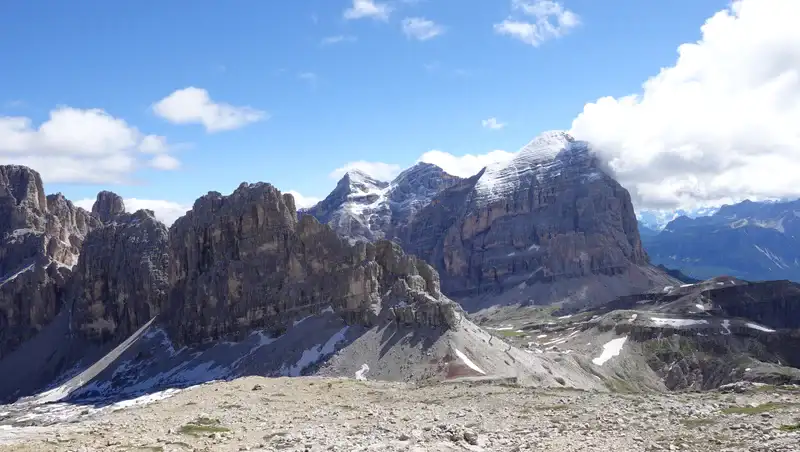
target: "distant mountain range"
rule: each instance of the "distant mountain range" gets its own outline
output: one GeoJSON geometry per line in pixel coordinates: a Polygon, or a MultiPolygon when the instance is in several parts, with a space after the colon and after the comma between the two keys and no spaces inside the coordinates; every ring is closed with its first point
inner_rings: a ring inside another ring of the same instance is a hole
{"type": "Polygon", "coordinates": [[[705,279],[720,275],[729,275],[748,280],[763,280],[786,279],[800,282],[800,201],[770,202],[745,201],[737,204],[723,206],[711,215],[691,217],[680,215],[668,222],[661,231],[640,219],[639,226],[644,246],[653,264],[660,264],[680,271],[694,278],[705,279]]]}
{"type": "Polygon", "coordinates": [[[707,207],[698,209],[654,210],[644,210],[638,211],[636,215],[640,226],[640,233],[644,234],[648,234],[650,229],[656,233],[664,229],[669,222],[681,216],[693,218],[712,215],[717,212],[718,207],[707,207]],[[641,231],[644,226],[645,231],[641,231]]]}

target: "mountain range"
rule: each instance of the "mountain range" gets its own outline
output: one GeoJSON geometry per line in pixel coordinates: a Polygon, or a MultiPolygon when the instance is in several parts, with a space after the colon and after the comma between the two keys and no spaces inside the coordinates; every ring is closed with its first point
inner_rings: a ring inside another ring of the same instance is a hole
{"type": "MultiPolygon", "coordinates": [[[[431,164],[419,163],[387,182],[357,171],[347,173],[328,197],[310,209],[297,211],[293,197],[266,183],[242,183],[231,195],[211,192],[197,199],[191,209],[168,228],[146,210],[127,212],[122,197],[101,190],[90,212],[75,206],[60,194],[46,196],[40,174],[25,166],[0,166],[0,398],[12,403],[3,407],[0,425],[32,421],[30,415],[55,402],[103,405],[128,398],[249,375],[276,376],[314,375],[419,382],[437,382],[470,378],[510,378],[530,386],[610,390],[623,386],[638,389],[709,389],[745,378],[776,383],[800,382],[796,316],[800,311],[800,289],[791,282],[752,283],[728,277],[687,284],[681,273],[653,265],[644,250],[629,192],[603,170],[590,145],[561,132],[548,132],[528,143],[510,161],[491,165],[468,179],[456,177],[431,164]],[[744,296],[758,298],[758,303],[741,304],[744,296]]],[[[793,231],[795,217],[724,208],[713,216],[738,222],[736,228],[793,231]]],[[[670,234],[688,220],[680,218],[654,237],[670,234]]]]}
{"type": "Polygon", "coordinates": [[[772,202],[745,201],[737,204],[723,206],[711,215],[693,217],[679,216],[668,223],[662,231],[643,229],[643,242],[652,262],[676,269],[694,278],[705,279],[719,275],[729,275],[748,280],[763,280],[786,279],[800,282],[800,201],[772,202]]]}
{"type": "Polygon", "coordinates": [[[559,301],[586,306],[601,303],[617,296],[670,284],[670,280],[649,265],[642,246],[629,193],[602,170],[588,143],[575,140],[565,132],[554,131],[543,134],[524,146],[510,161],[491,165],[470,178],[457,178],[432,165],[421,163],[407,170],[391,182],[378,181],[360,172],[346,173],[332,193],[317,205],[305,211],[350,240],[391,239],[432,265],[441,274],[443,290],[460,301],[470,312],[503,303],[540,305],[559,301]],[[513,295],[497,297],[513,287],[513,295]]]}

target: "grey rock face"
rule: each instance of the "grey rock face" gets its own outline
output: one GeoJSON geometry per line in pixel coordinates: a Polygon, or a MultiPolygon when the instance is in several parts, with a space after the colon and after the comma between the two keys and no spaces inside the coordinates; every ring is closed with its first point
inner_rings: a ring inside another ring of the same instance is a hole
{"type": "Polygon", "coordinates": [[[125,207],[122,197],[110,191],[101,191],[98,194],[95,202],[92,207],[92,213],[100,219],[104,223],[109,221],[115,216],[125,212],[125,207]]]}
{"type": "Polygon", "coordinates": [[[634,212],[628,192],[602,170],[587,143],[575,141],[566,134],[550,134],[539,138],[524,148],[510,162],[490,167],[464,185],[455,186],[441,193],[440,198],[461,203],[456,207],[443,208],[433,204],[420,211],[409,228],[409,239],[403,242],[409,252],[425,256],[442,274],[445,290],[449,292],[477,291],[527,282],[531,283],[598,274],[613,275],[622,273],[632,265],[647,265],[647,258],[642,248],[634,212]]]}
{"type": "Polygon", "coordinates": [[[428,205],[440,191],[457,183],[461,179],[448,174],[438,167],[427,163],[419,163],[399,174],[392,182],[379,181],[358,170],[349,171],[339,182],[331,194],[318,204],[301,213],[312,215],[322,223],[329,225],[340,234],[352,241],[370,241],[395,238],[406,228],[418,211],[428,205]]]}
{"type": "Polygon", "coordinates": [[[104,226],[94,230],[86,236],[78,263],[75,269],[69,295],[73,305],[72,330],[95,342],[118,342],[127,337],[163,310],[169,290],[168,271],[169,264],[168,243],[168,231],[165,225],[156,220],[152,212],[147,210],[140,210],[133,214],[118,213],[104,226]]]}
{"type": "Polygon", "coordinates": [[[91,230],[99,225],[99,221],[84,210],[76,207],[60,194],[45,196],[42,182],[38,173],[25,167],[13,165],[0,166],[0,358],[34,335],[55,317],[62,307],[66,281],[69,277],[71,267],[76,263],[84,237],[91,230]]]}
{"type": "MultiPolygon", "coordinates": [[[[438,274],[425,263],[403,253],[399,246],[390,242],[350,245],[329,228],[309,215],[302,216],[298,222],[293,198],[268,184],[241,184],[234,193],[227,197],[213,192],[197,200],[186,216],[176,221],[170,229],[170,282],[172,286],[166,318],[172,320],[169,326],[175,339],[184,343],[195,343],[228,335],[243,334],[254,328],[267,328],[280,332],[292,320],[330,308],[349,321],[368,324],[394,315],[390,308],[392,303],[429,304],[438,308],[418,308],[413,316],[416,321],[449,325],[459,307],[440,294],[438,274]]],[[[408,311],[402,311],[401,318],[409,319],[408,311]]]]}
{"type": "MultiPolygon", "coordinates": [[[[747,318],[771,328],[782,329],[795,329],[800,330],[800,285],[789,281],[763,281],[765,282],[750,283],[735,285],[728,285],[710,290],[705,293],[720,312],[727,316],[747,318]]],[[[798,350],[798,365],[800,365],[800,350],[798,350]]]]}
{"type": "MultiPolygon", "coordinates": [[[[354,240],[392,239],[400,243],[407,252],[421,257],[436,268],[441,275],[444,292],[454,296],[470,296],[524,284],[529,285],[599,275],[623,277],[630,272],[642,278],[658,270],[636,268],[648,266],[648,259],[642,247],[629,193],[603,170],[588,143],[576,141],[564,132],[548,132],[529,143],[510,161],[491,165],[472,177],[463,179],[450,176],[434,165],[420,164],[406,171],[389,185],[364,185],[371,196],[354,197],[347,176],[327,199],[307,211],[344,236],[354,240]]],[[[644,289],[638,280],[632,293],[644,289]]]]}

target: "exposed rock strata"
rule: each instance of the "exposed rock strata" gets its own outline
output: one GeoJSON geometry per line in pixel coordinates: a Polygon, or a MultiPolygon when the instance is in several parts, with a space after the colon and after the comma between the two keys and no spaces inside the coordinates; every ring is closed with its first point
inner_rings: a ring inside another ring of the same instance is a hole
{"type": "MultiPolygon", "coordinates": [[[[587,279],[585,286],[600,275],[637,280],[628,290],[610,290],[611,297],[592,302],[601,302],[625,293],[635,293],[671,279],[649,266],[641,241],[629,193],[608,175],[587,142],[577,141],[564,132],[548,132],[529,143],[509,161],[491,165],[468,179],[456,178],[431,164],[419,164],[400,175],[417,181],[406,185],[405,196],[416,199],[415,208],[406,216],[398,215],[403,210],[391,209],[392,215],[380,213],[395,205],[386,193],[396,193],[397,180],[386,186],[358,172],[358,180],[364,182],[353,190],[352,177],[346,176],[328,198],[307,211],[352,240],[392,239],[401,244],[406,252],[419,256],[439,270],[445,293],[462,298],[519,286],[544,285],[567,279],[587,279]],[[371,195],[355,199],[354,191],[371,195]]],[[[550,298],[535,300],[539,303],[554,302],[561,290],[555,290],[550,298]]]]}
{"type": "Polygon", "coordinates": [[[233,334],[242,334],[254,328],[267,328],[280,332],[290,321],[330,308],[352,322],[371,324],[384,315],[392,315],[391,304],[400,304],[396,316],[407,320],[437,325],[453,324],[459,308],[440,293],[438,275],[430,266],[411,256],[404,255],[399,246],[386,241],[369,244],[350,245],[327,226],[307,215],[297,219],[294,201],[291,195],[281,193],[270,184],[242,184],[230,197],[212,192],[196,201],[192,210],[174,223],[170,230],[170,274],[171,290],[168,319],[178,341],[192,343],[233,334]],[[401,306],[415,303],[419,305],[409,310],[401,306]]]}
{"type": "MultiPolygon", "coordinates": [[[[168,271],[169,263],[167,227],[155,219],[152,211],[140,210],[132,214],[116,211],[112,217],[108,211],[101,211],[108,224],[89,233],[86,237],[78,263],[75,268],[70,295],[73,307],[72,328],[87,338],[96,342],[121,341],[163,310],[169,290],[168,271]]],[[[99,195],[95,208],[104,197],[99,195]]]]}
{"type": "Polygon", "coordinates": [[[439,203],[430,205],[418,213],[403,244],[409,252],[426,257],[441,273],[446,291],[454,293],[515,285],[521,282],[534,283],[596,274],[613,275],[624,273],[630,266],[648,264],[642,246],[629,193],[602,170],[600,164],[585,142],[575,141],[566,134],[550,134],[539,138],[521,150],[510,162],[489,167],[475,177],[442,192],[439,203]],[[459,204],[442,207],[454,201],[459,204]]]}
{"type": "Polygon", "coordinates": [[[87,233],[100,225],[99,221],[84,210],[75,206],[60,194],[45,196],[41,176],[36,172],[23,166],[8,165],[0,167],[0,358],[34,335],[52,320],[62,308],[65,289],[70,273],[70,269],[77,261],[81,245],[87,233]]]}

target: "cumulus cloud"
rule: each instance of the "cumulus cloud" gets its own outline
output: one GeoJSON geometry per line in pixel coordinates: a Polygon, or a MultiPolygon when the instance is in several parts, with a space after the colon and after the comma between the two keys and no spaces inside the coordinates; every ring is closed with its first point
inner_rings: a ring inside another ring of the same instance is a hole
{"type": "Polygon", "coordinates": [[[441,25],[437,24],[434,22],[421,17],[410,17],[412,18],[407,18],[402,21],[402,30],[405,35],[410,38],[422,41],[428,40],[444,33],[446,29],[441,25]]]}
{"type": "Polygon", "coordinates": [[[469,177],[475,175],[483,168],[491,164],[510,160],[516,154],[502,150],[494,150],[484,154],[473,155],[469,154],[458,156],[438,150],[432,150],[423,154],[418,161],[437,165],[449,174],[460,177],[469,177]]]}
{"type": "Polygon", "coordinates": [[[352,170],[358,170],[363,172],[378,180],[389,181],[398,175],[401,170],[400,165],[381,162],[353,161],[355,162],[350,162],[341,167],[336,169],[329,174],[329,177],[333,179],[339,179],[344,176],[345,173],[352,170]]]}
{"type": "Polygon", "coordinates": [[[263,111],[247,106],[235,106],[225,103],[212,101],[208,92],[204,89],[193,87],[186,88],[177,90],[153,105],[153,110],[155,114],[170,122],[177,124],[202,124],[208,132],[216,132],[237,129],[267,118],[267,114],[263,111]]]}
{"type": "MultiPolygon", "coordinates": [[[[132,198],[124,198],[123,201],[127,212],[134,212],[143,209],[152,210],[158,220],[169,226],[176,220],[190,210],[192,206],[164,200],[155,200],[132,198]]],[[[76,205],[90,211],[95,201],[94,199],[82,199],[73,203],[76,205]]]]}
{"type": "Polygon", "coordinates": [[[392,9],[387,3],[378,3],[373,0],[352,0],[352,6],[344,11],[343,16],[346,19],[350,20],[368,18],[378,20],[387,21],[392,10],[392,9]]]}
{"type": "Polygon", "coordinates": [[[511,6],[512,14],[501,22],[494,25],[494,29],[496,33],[512,37],[532,46],[537,47],[545,41],[561,37],[565,35],[580,24],[579,16],[566,8],[559,2],[548,0],[511,0],[511,6]]]}
{"type": "Polygon", "coordinates": [[[118,183],[124,180],[127,175],[146,163],[142,159],[158,160],[157,169],[174,169],[179,163],[175,158],[166,154],[171,150],[165,137],[153,135],[144,135],[136,128],[100,109],[79,109],[63,106],[51,111],[48,119],[36,127],[30,118],[17,116],[0,116],[0,164],[21,164],[39,171],[46,182],[118,183]]]}
{"type": "Polygon", "coordinates": [[[165,154],[159,154],[154,157],[149,161],[149,165],[155,169],[166,170],[172,170],[176,169],[180,167],[180,161],[173,157],[169,155],[165,154]]]}
{"type": "Polygon", "coordinates": [[[319,202],[322,199],[315,197],[305,196],[298,192],[294,190],[289,190],[287,193],[291,194],[294,198],[296,208],[298,209],[311,207],[319,202]]]}
{"type": "Polygon", "coordinates": [[[481,121],[482,126],[485,128],[493,129],[494,130],[501,129],[506,126],[506,124],[499,121],[494,117],[490,117],[492,118],[485,119],[481,121]]]}
{"type": "Polygon", "coordinates": [[[757,199],[800,195],[800,31],[796,18],[800,17],[800,2],[793,0],[738,0],[704,22],[701,40],[679,46],[676,64],[662,70],[643,84],[641,93],[618,98],[606,97],[585,105],[582,113],[573,121],[571,133],[577,138],[588,140],[607,161],[621,183],[629,189],[638,207],[651,209],[704,206],[750,198],[757,199]]]}

